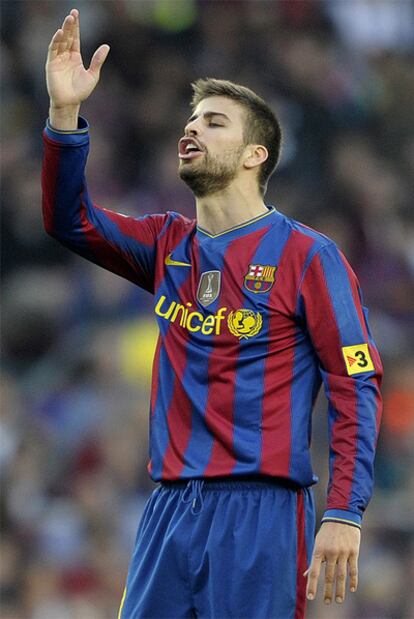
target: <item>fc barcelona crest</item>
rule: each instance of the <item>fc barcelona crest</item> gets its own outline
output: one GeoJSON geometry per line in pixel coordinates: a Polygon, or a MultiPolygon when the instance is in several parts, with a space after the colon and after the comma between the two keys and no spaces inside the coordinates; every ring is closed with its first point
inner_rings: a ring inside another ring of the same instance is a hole
{"type": "Polygon", "coordinates": [[[250,264],[248,272],[244,279],[244,286],[250,291],[254,293],[264,293],[269,291],[272,287],[275,281],[275,273],[277,269],[277,266],[265,265],[254,265],[250,264]]]}

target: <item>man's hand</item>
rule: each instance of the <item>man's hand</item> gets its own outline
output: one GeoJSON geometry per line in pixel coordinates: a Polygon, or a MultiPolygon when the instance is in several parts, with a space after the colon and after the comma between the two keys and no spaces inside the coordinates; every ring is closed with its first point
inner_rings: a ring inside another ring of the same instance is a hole
{"type": "Polygon", "coordinates": [[[89,69],[84,67],[80,51],[79,12],[73,8],[70,14],[66,16],[61,28],[56,31],[49,46],[46,64],[46,78],[48,91],[50,98],[50,118],[52,126],[58,129],[76,129],[80,104],[90,95],[98,83],[101,68],[109,52],[109,46],[105,44],[100,46],[94,53],[89,69]]]}
{"type": "Polygon", "coordinates": [[[332,603],[334,584],[335,584],[335,598],[337,603],[342,603],[345,597],[347,570],[349,568],[350,584],[350,592],[356,591],[358,584],[358,559],[360,543],[360,530],[356,526],[333,522],[324,522],[321,527],[316,537],[311,564],[303,576],[308,576],[307,589],[307,599],[315,599],[321,568],[321,564],[325,561],[325,577],[324,600],[326,604],[332,603]]]}

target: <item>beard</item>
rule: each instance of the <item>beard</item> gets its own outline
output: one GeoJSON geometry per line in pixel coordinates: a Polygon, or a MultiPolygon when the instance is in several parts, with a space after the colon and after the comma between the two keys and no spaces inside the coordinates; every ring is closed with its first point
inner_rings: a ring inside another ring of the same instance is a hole
{"type": "Polygon", "coordinates": [[[180,178],[184,181],[197,198],[201,198],[221,191],[227,188],[237,175],[240,159],[245,147],[244,144],[236,149],[228,150],[219,157],[210,155],[206,150],[200,160],[185,162],[180,162],[179,173],[180,178]]]}

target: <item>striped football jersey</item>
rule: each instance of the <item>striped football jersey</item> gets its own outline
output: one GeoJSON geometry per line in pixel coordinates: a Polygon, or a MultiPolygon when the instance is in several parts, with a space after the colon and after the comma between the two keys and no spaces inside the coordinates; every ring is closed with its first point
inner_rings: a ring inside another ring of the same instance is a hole
{"type": "Polygon", "coordinates": [[[358,525],[372,492],[374,457],[381,412],[380,384],[382,369],[378,352],[370,333],[357,279],[343,255],[330,239],[268,207],[268,212],[215,236],[176,212],[131,218],[94,205],[89,197],[84,171],[88,153],[88,125],[82,118],[76,132],[57,132],[48,125],[44,132],[43,207],[46,230],[71,250],[142,287],[154,296],[154,314],[160,330],[153,366],[150,413],[150,458],[148,469],[154,481],[227,476],[264,475],[284,478],[304,487],[317,482],[310,460],[311,423],[312,409],[322,382],[329,402],[329,458],[330,476],[325,520],[340,520],[358,525]]]}

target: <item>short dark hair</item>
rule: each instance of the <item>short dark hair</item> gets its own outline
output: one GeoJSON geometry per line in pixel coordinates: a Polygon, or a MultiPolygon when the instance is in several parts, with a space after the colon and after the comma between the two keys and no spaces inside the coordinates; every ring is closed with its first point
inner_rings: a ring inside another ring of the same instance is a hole
{"type": "Polygon", "coordinates": [[[247,111],[244,128],[244,138],[247,144],[260,144],[266,147],[269,154],[267,160],[261,165],[258,176],[259,189],[264,196],[269,178],[277,166],[281,149],[282,133],[280,124],[274,113],[264,100],[247,87],[225,80],[209,78],[195,80],[191,85],[193,93],[191,104],[193,110],[203,99],[213,96],[223,96],[231,99],[242,105],[247,111]]]}

